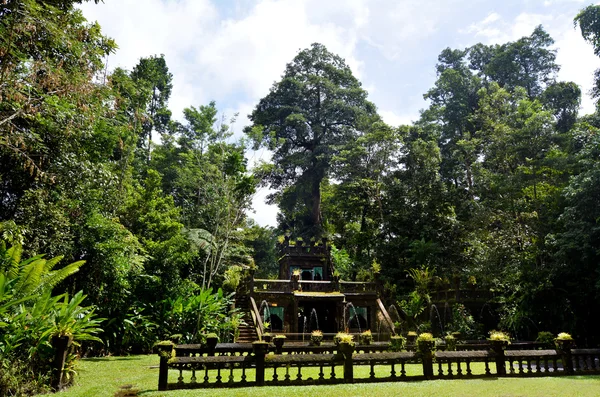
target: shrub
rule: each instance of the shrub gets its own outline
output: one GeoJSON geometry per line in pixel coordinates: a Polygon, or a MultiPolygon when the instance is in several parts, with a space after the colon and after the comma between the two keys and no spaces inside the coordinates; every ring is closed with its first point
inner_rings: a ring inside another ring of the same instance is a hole
{"type": "Polygon", "coordinates": [[[539,343],[542,343],[545,347],[549,347],[553,345],[554,340],[554,336],[551,332],[541,331],[539,331],[537,337],[535,341],[539,343]]]}

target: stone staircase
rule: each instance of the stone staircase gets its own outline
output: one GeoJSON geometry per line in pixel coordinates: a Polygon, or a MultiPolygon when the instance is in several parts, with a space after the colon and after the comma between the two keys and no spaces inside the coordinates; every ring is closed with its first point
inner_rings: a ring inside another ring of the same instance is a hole
{"type": "Polygon", "coordinates": [[[235,342],[242,343],[250,343],[258,340],[258,336],[254,324],[250,311],[250,300],[248,294],[236,294],[235,305],[237,309],[238,307],[243,315],[243,320],[246,324],[239,327],[239,334],[238,338],[235,342]]]}

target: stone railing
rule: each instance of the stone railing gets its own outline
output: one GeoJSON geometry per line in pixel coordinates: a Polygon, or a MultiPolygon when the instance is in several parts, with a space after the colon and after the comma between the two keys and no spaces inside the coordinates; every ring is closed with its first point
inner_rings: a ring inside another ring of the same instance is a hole
{"type": "Polygon", "coordinates": [[[159,390],[190,388],[280,385],[301,385],[439,379],[461,379],[510,376],[514,377],[600,374],[600,349],[524,350],[504,350],[504,347],[492,346],[491,350],[439,352],[391,352],[381,346],[352,346],[347,344],[316,346],[295,346],[275,348],[265,342],[256,342],[252,344],[219,344],[211,348],[197,345],[160,346],[159,390]],[[168,382],[169,370],[179,371],[176,381],[168,382]]]}
{"type": "Polygon", "coordinates": [[[322,292],[326,293],[333,292],[339,292],[347,294],[356,293],[376,293],[378,289],[377,283],[373,282],[330,281],[296,280],[282,280],[260,279],[254,279],[252,284],[251,293],[289,293],[294,291],[311,292],[322,292]]]}

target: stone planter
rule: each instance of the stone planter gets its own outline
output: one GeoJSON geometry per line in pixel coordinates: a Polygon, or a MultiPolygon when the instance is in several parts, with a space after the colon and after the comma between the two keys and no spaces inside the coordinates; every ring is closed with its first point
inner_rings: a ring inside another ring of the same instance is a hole
{"type": "Polygon", "coordinates": [[[369,345],[372,343],[373,337],[370,335],[360,335],[359,337],[359,341],[361,345],[369,345]]]}
{"type": "Polygon", "coordinates": [[[509,343],[508,341],[498,340],[491,340],[493,341],[489,341],[492,351],[497,352],[504,351],[508,345],[509,343]]]}
{"type": "Polygon", "coordinates": [[[267,342],[261,341],[256,341],[252,343],[252,345],[254,354],[258,356],[263,356],[267,353],[269,344],[267,342]]]}
{"type": "Polygon", "coordinates": [[[207,346],[209,350],[214,350],[218,342],[218,337],[206,337],[206,346],[207,346]]]}
{"type": "Polygon", "coordinates": [[[431,352],[435,350],[435,341],[425,340],[420,340],[422,341],[417,341],[417,347],[419,352],[423,354],[431,354],[431,352]]]}
{"type": "Polygon", "coordinates": [[[405,348],[406,340],[405,338],[399,335],[395,336],[392,336],[390,342],[390,350],[396,352],[400,351],[405,348]]]}
{"type": "Polygon", "coordinates": [[[273,338],[273,344],[275,345],[277,354],[281,354],[282,352],[282,348],[285,342],[285,339],[287,338],[280,337],[277,337],[273,338]]]}
{"type": "Polygon", "coordinates": [[[573,340],[557,340],[559,339],[555,340],[556,348],[561,353],[569,351],[573,348],[574,342],[573,340]]]}
{"type": "Polygon", "coordinates": [[[408,334],[406,337],[406,344],[413,350],[414,350],[415,342],[416,344],[417,335],[412,335],[408,334]]]}
{"type": "Polygon", "coordinates": [[[263,334],[263,338],[262,338],[264,342],[269,343],[272,341],[272,335],[268,334],[263,334]]]}
{"type": "Polygon", "coordinates": [[[351,357],[353,352],[354,352],[355,347],[354,343],[340,342],[338,345],[338,351],[345,357],[351,357]]]}

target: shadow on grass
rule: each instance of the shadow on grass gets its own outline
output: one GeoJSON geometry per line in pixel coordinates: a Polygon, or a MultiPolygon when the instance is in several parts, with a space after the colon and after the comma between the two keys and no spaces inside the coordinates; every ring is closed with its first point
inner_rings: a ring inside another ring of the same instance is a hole
{"type": "Polygon", "coordinates": [[[145,389],[147,390],[142,390],[137,393],[139,395],[144,395],[150,393],[157,392],[158,389],[145,389]]]}

